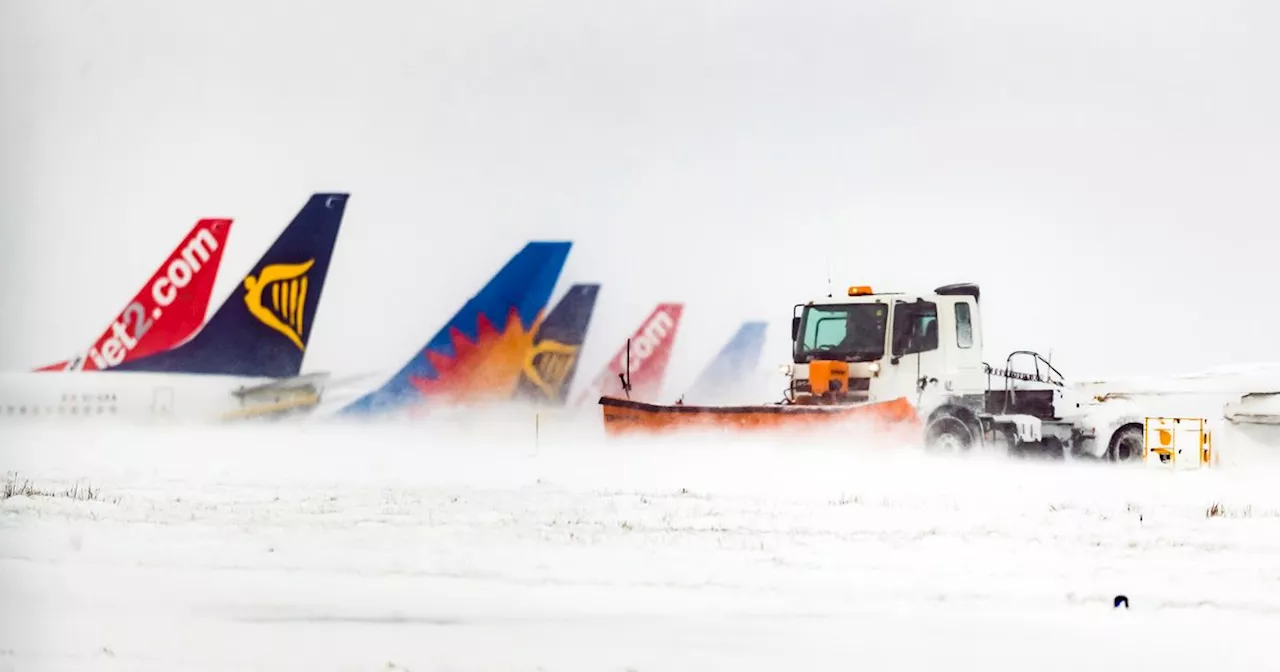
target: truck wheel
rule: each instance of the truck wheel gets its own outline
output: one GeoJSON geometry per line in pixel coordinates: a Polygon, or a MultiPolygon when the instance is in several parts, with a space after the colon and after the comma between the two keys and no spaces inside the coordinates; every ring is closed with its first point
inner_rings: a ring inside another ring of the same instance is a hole
{"type": "Polygon", "coordinates": [[[972,448],[975,442],[973,431],[969,425],[953,415],[942,415],[931,422],[928,428],[925,442],[927,448],[934,451],[952,453],[966,452],[972,448]]]}
{"type": "Polygon", "coordinates": [[[1135,424],[1123,426],[1112,435],[1107,454],[1108,459],[1113,462],[1141,462],[1143,453],[1143,426],[1135,424]]]}

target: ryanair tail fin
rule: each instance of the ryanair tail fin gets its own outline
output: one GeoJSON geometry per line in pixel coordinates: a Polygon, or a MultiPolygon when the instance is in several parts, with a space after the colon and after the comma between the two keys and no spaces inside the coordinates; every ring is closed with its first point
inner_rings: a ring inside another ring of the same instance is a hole
{"type": "Polygon", "coordinates": [[[535,333],[542,321],[543,314],[571,247],[571,242],[535,242],[527,244],[475,295],[395,374],[380,387],[362,396],[338,411],[338,415],[372,415],[413,408],[426,403],[445,404],[483,399],[510,399],[535,333]]]}
{"type": "Polygon", "coordinates": [[[119,365],[115,370],[284,378],[299,375],[349,195],[344,193],[318,193],[313,195],[253,268],[194,338],[177,348],[119,365]]]}
{"type": "Polygon", "coordinates": [[[577,369],[580,350],[585,340],[600,286],[599,284],[575,284],[569,288],[564,296],[541,324],[534,338],[533,345],[527,352],[515,391],[515,398],[542,404],[563,405],[577,369]]]}
{"type": "Polygon", "coordinates": [[[743,322],[735,334],[701,373],[685,397],[685,402],[702,405],[719,403],[731,397],[752,378],[763,350],[767,322],[743,322]]]}

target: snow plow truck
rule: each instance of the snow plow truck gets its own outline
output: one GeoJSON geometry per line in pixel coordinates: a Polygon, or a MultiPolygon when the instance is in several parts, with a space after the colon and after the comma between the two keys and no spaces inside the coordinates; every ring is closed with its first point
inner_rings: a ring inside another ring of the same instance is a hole
{"type": "MultiPolygon", "coordinates": [[[[1131,406],[1100,403],[1076,394],[1049,360],[1032,351],[1013,351],[1000,368],[983,362],[983,336],[978,285],[965,283],[939,287],[929,293],[877,293],[867,286],[850,286],[846,296],[821,298],[794,306],[791,322],[791,362],[784,366],[788,383],[781,401],[748,406],[700,406],[650,403],[626,398],[627,380],[622,376],[623,395],[599,398],[607,435],[715,429],[738,430],[799,428],[858,422],[905,430],[931,449],[958,452],[988,447],[1015,453],[1139,462],[1154,454],[1168,462],[1167,450],[1151,450],[1157,433],[1147,431],[1149,417],[1131,406]]],[[[1204,463],[1211,460],[1207,429],[1202,430],[1198,442],[1181,461],[1204,463]]]]}

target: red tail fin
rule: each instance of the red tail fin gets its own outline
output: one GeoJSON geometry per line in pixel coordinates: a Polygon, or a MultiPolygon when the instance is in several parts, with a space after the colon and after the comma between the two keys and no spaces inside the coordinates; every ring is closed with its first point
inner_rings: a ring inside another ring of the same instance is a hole
{"type": "Polygon", "coordinates": [[[201,219],[190,231],[134,298],[83,354],[66,361],[42,367],[36,371],[100,370],[175,347],[191,337],[204,321],[223,252],[232,224],[231,219],[201,219]]]}
{"type": "MultiPolygon", "coordinates": [[[[658,305],[631,337],[629,398],[641,401],[658,401],[670,356],[683,311],[683,303],[665,303],[658,305]]],[[[619,375],[627,372],[627,350],[625,342],[616,355],[610,360],[605,369],[579,397],[578,404],[595,401],[599,396],[604,395],[626,398],[629,394],[623,390],[619,375]]]]}

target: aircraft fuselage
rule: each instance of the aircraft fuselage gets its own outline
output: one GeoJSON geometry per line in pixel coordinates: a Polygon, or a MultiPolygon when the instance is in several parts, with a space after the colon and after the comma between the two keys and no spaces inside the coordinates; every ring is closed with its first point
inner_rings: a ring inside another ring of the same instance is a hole
{"type": "Polygon", "coordinates": [[[272,378],[188,374],[97,371],[93,372],[20,372],[0,374],[0,423],[19,421],[83,421],[106,420],[137,422],[182,422],[219,421],[244,410],[246,404],[235,394],[237,390],[273,382],[272,378]]]}

